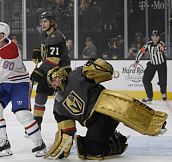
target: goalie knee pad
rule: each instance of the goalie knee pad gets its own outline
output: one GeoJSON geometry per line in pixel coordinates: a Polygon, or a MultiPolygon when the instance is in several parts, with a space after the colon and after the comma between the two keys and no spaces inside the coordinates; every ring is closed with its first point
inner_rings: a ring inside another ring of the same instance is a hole
{"type": "Polygon", "coordinates": [[[82,137],[78,135],[76,136],[74,136],[74,137],[76,144],[77,154],[79,159],[83,160],[87,159],[94,160],[102,160],[103,158],[103,144],[101,144],[95,141],[90,141],[86,143],[85,141],[85,137],[82,137]]]}
{"type": "Polygon", "coordinates": [[[123,135],[119,132],[115,131],[113,135],[111,136],[110,137],[110,141],[112,141],[114,143],[126,143],[127,141],[127,137],[123,135]]]}
{"type": "Polygon", "coordinates": [[[19,122],[24,126],[25,130],[33,142],[37,141],[41,139],[42,139],[39,128],[37,123],[34,119],[30,111],[28,110],[21,110],[16,112],[15,113],[16,117],[19,122]]]}
{"type": "Polygon", "coordinates": [[[119,143],[121,144],[117,143],[113,143],[115,144],[108,144],[105,146],[104,153],[104,157],[108,156],[119,155],[121,154],[127,149],[128,145],[129,144],[119,143]]]}
{"type": "Polygon", "coordinates": [[[111,136],[110,136],[108,144],[105,145],[104,154],[104,156],[114,155],[118,155],[121,154],[127,149],[128,145],[127,143],[126,145],[127,139],[127,137],[122,135],[120,132],[115,131],[113,135],[111,136]]]}

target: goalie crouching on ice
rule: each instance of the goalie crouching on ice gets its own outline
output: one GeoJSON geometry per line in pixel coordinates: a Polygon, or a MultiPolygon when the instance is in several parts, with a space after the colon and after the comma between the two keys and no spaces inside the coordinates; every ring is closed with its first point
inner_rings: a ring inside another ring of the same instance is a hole
{"type": "Polygon", "coordinates": [[[168,116],[165,112],[156,111],[142,103],[137,99],[106,89],[100,83],[112,79],[113,71],[113,67],[105,61],[100,59],[95,60],[91,59],[84,66],[76,68],[75,70],[71,71],[70,67],[64,67],[60,69],[56,67],[49,71],[47,75],[47,79],[49,83],[56,91],[55,99],[57,100],[54,106],[54,115],[58,125],[58,130],[56,134],[55,140],[53,145],[44,157],[45,160],[48,157],[54,157],[54,159],[67,157],[69,156],[71,147],[73,142],[73,138],[75,138],[78,157],[83,160],[86,159],[101,160],[110,155],[121,155],[127,148],[127,137],[116,131],[116,127],[118,126],[119,122],[123,122],[127,126],[136,131],[144,135],[155,136],[166,130],[165,126],[167,117],[168,116]],[[78,135],[74,135],[76,131],[75,120],[76,120],[83,126],[88,128],[85,138],[78,135]]]}

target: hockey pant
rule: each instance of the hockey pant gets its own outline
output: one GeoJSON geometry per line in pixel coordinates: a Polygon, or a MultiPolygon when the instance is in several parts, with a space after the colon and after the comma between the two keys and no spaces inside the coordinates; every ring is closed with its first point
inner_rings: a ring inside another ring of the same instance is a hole
{"type": "Polygon", "coordinates": [[[158,76],[159,80],[158,85],[160,86],[160,90],[162,94],[165,94],[166,93],[167,77],[167,70],[166,63],[162,63],[161,65],[153,65],[149,62],[148,61],[147,66],[144,72],[143,78],[143,82],[148,99],[149,98],[153,98],[153,91],[152,84],[151,82],[157,70],[158,72],[158,76]]]}

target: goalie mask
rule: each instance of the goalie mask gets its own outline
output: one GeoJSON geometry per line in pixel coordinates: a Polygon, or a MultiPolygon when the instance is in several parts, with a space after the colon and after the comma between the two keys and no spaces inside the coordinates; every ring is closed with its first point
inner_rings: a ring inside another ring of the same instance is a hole
{"type": "Polygon", "coordinates": [[[56,79],[58,76],[61,80],[61,81],[59,85],[58,86],[62,91],[63,93],[64,91],[67,83],[69,72],[70,74],[71,68],[70,66],[66,66],[62,68],[56,67],[55,67],[52,69],[48,71],[47,76],[47,80],[50,87],[52,87],[52,81],[56,79]]]}
{"type": "Polygon", "coordinates": [[[4,36],[0,41],[4,40],[4,39],[8,38],[8,37],[10,33],[10,29],[9,25],[3,22],[0,22],[0,33],[3,33],[4,35],[4,36]]]}

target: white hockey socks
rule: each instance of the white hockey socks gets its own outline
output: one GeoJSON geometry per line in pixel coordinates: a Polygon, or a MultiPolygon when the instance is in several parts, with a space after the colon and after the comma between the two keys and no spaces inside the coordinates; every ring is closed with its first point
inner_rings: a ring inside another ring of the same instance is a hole
{"type": "Polygon", "coordinates": [[[30,139],[34,142],[41,140],[42,140],[42,137],[37,123],[34,119],[30,111],[28,110],[20,110],[22,111],[17,111],[15,114],[17,119],[24,127],[26,131],[29,136],[30,139]]]}
{"type": "Polygon", "coordinates": [[[7,139],[6,132],[6,122],[4,118],[3,117],[3,111],[4,109],[2,105],[1,104],[0,102],[0,139],[7,139]]]}
{"type": "Polygon", "coordinates": [[[4,109],[2,105],[1,104],[0,102],[0,157],[7,156],[13,155],[12,154],[12,152],[10,148],[11,148],[10,144],[8,140],[8,138],[6,134],[6,123],[4,118],[3,117],[3,111],[4,109]]]}
{"type": "Polygon", "coordinates": [[[42,137],[40,131],[40,130],[37,123],[34,119],[33,116],[29,110],[20,110],[22,111],[17,111],[15,114],[17,118],[18,121],[24,126],[25,130],[29,136],[29,137],[34,143],[34,149],[33,147],[32,151],[35,155],[37,157],[41,157],[45,155],[46,153],[46,146],[43,140],[42,141],[42,137]]]}

